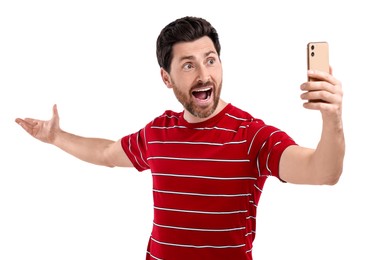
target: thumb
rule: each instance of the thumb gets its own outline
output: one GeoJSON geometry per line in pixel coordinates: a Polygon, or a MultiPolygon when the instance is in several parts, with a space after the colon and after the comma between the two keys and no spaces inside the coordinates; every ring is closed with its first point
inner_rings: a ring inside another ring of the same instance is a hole
{"type": "Polygon", "coordinates": [[[59,118],[59,116],[57,106],[55,103],[53,106],[53,118],[59,118]]]}

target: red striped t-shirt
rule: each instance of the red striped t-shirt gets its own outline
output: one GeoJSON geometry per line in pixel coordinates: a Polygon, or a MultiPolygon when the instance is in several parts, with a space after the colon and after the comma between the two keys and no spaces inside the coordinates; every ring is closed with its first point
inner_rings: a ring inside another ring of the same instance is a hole
{"type": "Polygon", "coordinates": [[[167,111],[152,121],[136,133],[123,137],[121,143],[125,152],[138,171],[150,169],[152,173],[153,183],[154,218],[152,232],[148,243],[147,259],[181,260],[212,259],[252,260],[252,246],[255,235],[257,205],[267,176],[280,176],[278,171],[280,157],[285,148],[296,143],[284,132],[272,126],[267,125],[261,120],[254,117],[229,103],[220,113],[204,122],[189,124],[183,117],[183,113],[167,111]]]}

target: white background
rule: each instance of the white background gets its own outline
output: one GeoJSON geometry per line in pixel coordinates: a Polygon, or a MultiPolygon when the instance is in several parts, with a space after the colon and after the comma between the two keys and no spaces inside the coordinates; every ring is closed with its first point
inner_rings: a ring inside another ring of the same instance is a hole
{"type": "Polygon", "coordinates": [[[343,176],[336,186],[312,186],[284,184],[272,178],[267,181],[259,206],[256,238],[253,252],[255,260],[274,259],[368,259],[368,170],[366,166],[368,139],[366,133],[368,107],[367,100],[368,46],[367,27],[369,20],[364,1],[212,1],[81,1],[4,1],[0,4],[0,260],[23,259],[67,260],[96,259],[144,259],[152,222],[151,176],[149,171],[138,173],[135,169],[106,168],[82,162],[54,147],[40,142],[29,136],[14,121],[16,117],[50,118],[53,103],[58,105],[62,129],[79,135],[108,138],[115,140],[140,128],[167,109],[182,110],[171,92],[161,81],[155,53],[156,38],[162,28],[174,19],[188,15],[200,16],[210,21],[220,34],[224,72],[223,99],[286,131],[301,145],[315,147],[319,140],[321,125],[319,112],[302,109],[299,87],[306,79],[306,45],[308,41],[329,41],[332,71],[342,82],[344,90],[344,120],[347,148],[343,176]]]}

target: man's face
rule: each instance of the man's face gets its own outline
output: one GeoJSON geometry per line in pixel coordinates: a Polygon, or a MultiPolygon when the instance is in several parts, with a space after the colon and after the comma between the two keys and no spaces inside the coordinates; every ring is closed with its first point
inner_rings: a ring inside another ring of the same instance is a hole
{"type": "Polygon", "coordinates": [[[178,43],[173,46],[173,57],[171,65],[171,71],[169,75],[164,69],[161,73],[164,81],[169,88],[173,88],[174,94],[178,100],[184,107],[191,115],[187,113],[187,117],[206,118],[210,116],[216,109],[219,101],[222,84],[222,66],[214,45],[210,38],[206,36],[192,42],[184,42],[178,43]]]}

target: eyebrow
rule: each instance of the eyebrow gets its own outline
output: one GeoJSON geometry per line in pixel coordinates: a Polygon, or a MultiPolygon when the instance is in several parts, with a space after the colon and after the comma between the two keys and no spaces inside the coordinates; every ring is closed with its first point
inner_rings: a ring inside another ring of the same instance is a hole
{"type": "MultiPolygon", "coordinates": [[[[184,56],[179,59],[180,62],[184,60],[193,60],[196,58],[192,55],[188,55],[190,56],[184,56]]],[[[210,55],[211,54],[216,54],[216,52],[212,50],[207,52],[204,54],[204,57],[206,57],[210,55]]]]}

